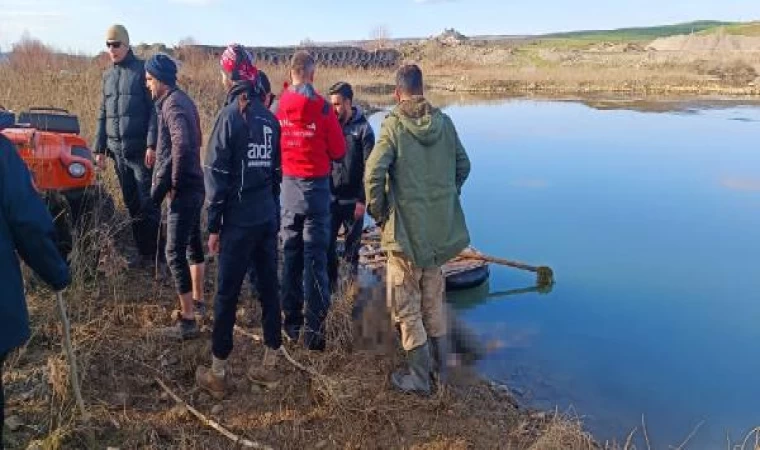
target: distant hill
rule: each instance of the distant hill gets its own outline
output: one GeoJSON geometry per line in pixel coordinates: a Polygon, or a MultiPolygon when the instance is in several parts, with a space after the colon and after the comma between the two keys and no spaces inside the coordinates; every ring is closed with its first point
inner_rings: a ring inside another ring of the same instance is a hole
{"type": "Polygon", "coordinates": [[[732,24],[722,27],[712,28],[701,32],[700,34],[712,34],[720,31],[730,35],[738,35],[747,36],[760,37],[760,21],[752,21],[754,22],[738,23],[732,24]]]}
{"type": "MultiPolygon", "coordinates": [[[[658,38],[695,33],[702,34],[715,32],[720,29],[724,29],[729,34],[753,36],[760,36],[760,21],[742,23],[704,20],[676,24],[646,27],[636,27],[602,30],[586,30],[535,35],[468,35],[469,40],[480,41],[521,41],[535,39],[567,39],[597,41],[651,41],[658,38]]],[[[419,42],[431,38],[429,37],[414,37],[394,38],[386,39],[390,43],[396,45],[419,42]]],[[[366,40],[347,40],[335,42],[320,42],[316,45],[345,45],[360,46],[369,41],[366,40]]]]}
{"type": "Polygon", "coordinates": [[[609,30],[594,30],[567,32],[546,34],[538,37],[545,38],[554,38],[588,40],[621,41],[651,40],[663,37],[695,33],[706,32],[717,29],[721,27],[741,29],[742,26],[748,25],[743,23],[712,21],[695,21],[691,22],[670,25],[647,27],[640,27],[624,28],[609,30]]]}
{"type": "Polygon", "coordinates": [[[7,62],[9,58],[7,54],[3,53],[0,53],[0,63],[2,63],[7,62]]]}

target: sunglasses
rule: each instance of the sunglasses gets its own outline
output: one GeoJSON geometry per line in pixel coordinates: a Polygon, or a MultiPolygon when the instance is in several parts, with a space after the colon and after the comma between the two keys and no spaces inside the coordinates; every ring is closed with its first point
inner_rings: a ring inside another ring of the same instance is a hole
{"type": "Polygon", "coordinates": [[[113,48],[117,49],[121,47],[122,43],[117,41],[113,42],[106,42],[106,46],[109,48],[113,48]]]}

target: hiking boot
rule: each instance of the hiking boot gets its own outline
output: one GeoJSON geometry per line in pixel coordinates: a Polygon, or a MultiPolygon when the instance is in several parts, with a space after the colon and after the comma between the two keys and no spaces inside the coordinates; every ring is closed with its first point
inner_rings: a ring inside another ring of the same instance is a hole
{"type": "Polygon", "coordinates": [[[196,338],[201,334],[197,323],[195,319],[179,319],[174,326],[164,328],[159,332],[169,338],[183,340],[187,340],[196,338]]]}
{"type": "Polygon", "coordinates": [[[431,357],[428,342],[408,352],[407,357],[409,367],[408,370],[398,370],[391,375],[391,383],[394,388],[405,393],[414,393],[429,396],[431,392],[430,374],[431,370],[431,357]]]}
{"type": "Polygon", "coordinates": [[[251,366],[247,372],[247,376],[250,381],[269,389],[276,387],[279,383],[279,377],[276,368],[278,359],[281,352],[281,348],[274,350],[265,346],[265,352],[262,360],[260,364],[251,366]]]}
{"type": "Polygon", "coordinates": [[[207,391],[214,399],[219,400],[223,399],[225,395],[226,385],[224,377],[217,377],[210,368],[203,366],[199,366],[196,370],[195,377],[197,386],[207,391]]]}
{"type": "Polygon", "coordinates": [[[447,381],[448,367],[448,355],[449,351],[448,346],[447,336],[443,336],[439,337],[429,337],[430,345],[430,349],[432,358],[431,373],[434,379],[437,379],[440,383],[444,383],[447,381]]]}

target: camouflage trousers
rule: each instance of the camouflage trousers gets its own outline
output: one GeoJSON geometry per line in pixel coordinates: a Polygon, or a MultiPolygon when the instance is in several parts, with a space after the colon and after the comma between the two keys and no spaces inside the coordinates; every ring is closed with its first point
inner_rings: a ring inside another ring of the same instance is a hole
{"type": "Polygon", "coordinates": [[[417,267],[401,253],[391,251],[388,256],[387,269],[387,302],[393,322],[400,326],[402,345],[405,351],[409,351],[425,343],[428,337],[440,337],[446,334],[446,320],[443,306],[445,289],[445,284],[442,272],[440,267],[426,268],[417,267]]]}

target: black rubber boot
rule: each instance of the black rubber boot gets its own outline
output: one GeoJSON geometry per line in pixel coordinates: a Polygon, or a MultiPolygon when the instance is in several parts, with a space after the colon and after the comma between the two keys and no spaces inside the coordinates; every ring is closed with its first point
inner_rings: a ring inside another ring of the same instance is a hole
{"type": "Polygon", "coordinates": [[[447,336],[443,336],[439,337],[429,337],[431,354],[433,361],[431,368],[431,374],[441,383],[445,383],[447,380],[448,371],[447,366],[449,347],[447,336]]]}
{"type": "Polygon", "coordinates": [[[391,383],[393,387],[405,393],[415,393],[427,396],[431,394],[431,380],[430,376],[431,370],[431,359],[430,350],[428,342],[408,352],[407,357],[409,367],[408,370],[401,370],[394,372],[391,376],[391,383]]]}

